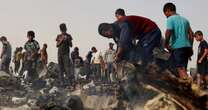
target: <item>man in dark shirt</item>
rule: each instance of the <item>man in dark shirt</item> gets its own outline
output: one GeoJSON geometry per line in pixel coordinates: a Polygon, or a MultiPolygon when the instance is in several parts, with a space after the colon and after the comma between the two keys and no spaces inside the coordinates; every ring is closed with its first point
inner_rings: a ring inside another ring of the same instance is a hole
{"type": "Polygon", "coordinates": [[[60,27],[61,34],[58,35],[56,39],[57,43],[56,45],[58,49],[58,63],[60,67],[61,73],[60,72],[60,77],[59,77],[63,82],[64,76],[64,72],[67,77],[67,78],[70,82],[71,84],[73,79],[74,78],[70,68],[71,68],[70,61],[70,47],[72,47],[72,39],[71,35],[66,32],[67,30],[66,26],[63,22],[59,27],[60,27]]]}
{"type": "Polygon", "coordinates": [[[33,31],[28,31],[27,34],[28,41],[26,42],[24,46],[25,52],[25,58],[26,56],[25,65],[25,70],[29,71],[28,72],[29,79],[27,79],[31,82],[38,77],[37,71],[36,70],[38,58],[38,52],[40,48],[39,44],[35,39],[35,32],[33,31]]]}
{"type": "Polygon", "coordinates": [[[157,25],[154,22],[147,18],[139,16],[125,16],[124,10],[117,10],[116,13],[117,20],[116,22],[111,24],[107,23],[103,23],[99,25],[99,29],[98,30],[100,35],[101,35],[108,38],[113,38],[116,43],[117,43],[118,47],[116,54],[116,61],[124,60],[133,61],[133,63],[137,63],[141,59],[143,65],[146,66],[148,62],[152,61],[153,59],[152,51],[155,47],[160,46],[161,34],[161,32],[157,25]]]}
{"type": "Polygon", "coordinates": [[[0,57],[1,59],[0,66],[0,70],[4,71],[8,73],[9,73],[9,67],[11,60],[11,54],[12,48],[9,42],[8,42],[6,37],[2,36],[0,39],[0,41],[1,41],[3,45],[2,50],[0,57]]]}
{"type": "Polygon", "coordinates": [[[201,80],[201,79],[203,80],[199,82],[204,82],[204,83],[208,89],[207,85],[208,87],[208,62],[207,58],[208,52],[208,43],[204,40],[203,35],[204,34],[200,31],[196,31],[195,34],[195,39],[200,42],[199,46],[198,47],[198,51],[197,66],[197,70],[200,75],[201,78],[197,80],[201,80]]]}

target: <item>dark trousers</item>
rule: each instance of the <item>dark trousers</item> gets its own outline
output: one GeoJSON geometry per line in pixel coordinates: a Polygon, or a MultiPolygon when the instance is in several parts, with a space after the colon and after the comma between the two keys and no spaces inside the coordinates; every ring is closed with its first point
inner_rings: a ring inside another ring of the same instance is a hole
{"type": "Polygon", "coordinates": [[[71,67],[69,56],[69,54],[65,54],[63,55],[59,55],[58,57],[58,61],[59,67],[61,72],[60,73],[59,79],[62,80],[64,79],[64,72],[65,74],[67,78],[67,79],[72,80],[73,80],[74,77],[71,71],[72,65],[71,67]]]}
{"type": "Polygon", "coordinates": [[[147,62],[152,62],[153,60],[153,49],[156,47],[161,47],[161,39],[162,37],[161,32],[159,28],[158,28],[156,29],[155,29],[150,32],[146,33],[142,35],[141,36],[135,47],[129,50],[125,53],[129,53],[127,55],[128,61],[132,62],[133,63],[138,63],[138,61],[141,61],[144,66],[147,67],[145,66],[149,63],[147,62]]]}
{"type": "Polygon", "coordinates": [[[100,80],[101,78],[101,65],[99,64],[93,64],[92,67],[93,75],[96,80],[100,80]]]}
{"type": "Polygon", "coordinates": [[[1,63],[0,66],[0,68],[1,70],[7,72],[5,73],[9,73],[9,68],[11,60],[11,58],[5,57],[3,56],[0,63],[1,63]]]}
{"type": "Polygon", "coordinates": [[[15,73],[18,73],[20,66],[20,61],[15,61],[14,65],[15,63],[15,68],[14,69],[15,73]]]}

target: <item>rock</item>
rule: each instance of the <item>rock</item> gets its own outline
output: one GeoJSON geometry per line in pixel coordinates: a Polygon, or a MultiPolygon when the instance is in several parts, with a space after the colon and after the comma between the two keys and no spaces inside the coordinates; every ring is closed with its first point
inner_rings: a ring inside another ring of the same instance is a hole
{"type": "Polygon", "coordinates": [[[36,108],[37,106],[37,100],[35,99],[29,99],[27,103],[28,106],[32,108],[36,108]]]}
{"type": "Polygon", "coordinates": [[[89,89],[91,87],[95,87],[94,81],[93,80],[89,83],[84,85],[83,88],[84,89],[89,89]]]}
{"type": "Polygon", "coordinates": [[[145,110],[182,110],[185,109],[180,106],[182,105],[179,105],[172,100],[170,100],[172,99],[168,97],[163,94],[161,94],[159,95],[151,100],[150,100],[145,104],[144,109],[145,110]]]}
{"type": "Polygon", "coordinates": [[[55,87],[53,87],[49,90],[49,94],[53,94],[61,91],[60,90],[59,88],[54,86],[55,87]]]}
{"type": "Polygon", "coordinates": [[[71,110],[84,110],[84,106],[82,101],[80,97],[75,95],[71,95],[73,96],[68,96],[70,97],[66,100],[66,104],[67,108],[69,108],[71,110]]]}
{"type": "Polygon", "coordinates": [[[12,100],[13,104],[18,105],[26,103],[27,99],[26,97],[21,98],[19,97],[12,97],[12,100]]]}
{"type": "Polygon", "coordinates": [[[24,104],[26,105],[22,105],[17,107],[11,108],[13,107],[1,107],[1,110],[31,110],[31,109],[28,105],[24,104]]]}
{"type": "Polygon", "coordinates": [[[40,89],[45,87],[46,85],[46,81],[41,79],[36,79],[38,80],[34,80],[32,84],[32,88],[36,89],[40,89]]]}

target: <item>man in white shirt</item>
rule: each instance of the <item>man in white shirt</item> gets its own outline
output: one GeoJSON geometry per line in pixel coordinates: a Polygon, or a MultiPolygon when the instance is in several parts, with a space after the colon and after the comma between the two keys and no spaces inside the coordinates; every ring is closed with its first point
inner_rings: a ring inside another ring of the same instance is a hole
{"type": "Polygon", "coordinates": [[[92,47],[93,56],[91,61],[93,73],[93,75],[95,79],[96,80],[100,80],[101,78],[101,68],[102,58],[103,60],[102,56],[101,52],[100,52],[94,47],[92,47]]]}
{"type": "Polygon", "coordinates": [[[116,52],[114,48],[113,49],[114,44],[110,42],[109,45],[109,49],[106,50],[104,54],[104,61],[106,65],[107,69],[106,76],[108,81],[114,81],[115,77],[115,71],[113,70],[115,70],[113,66],[113,63],[115,59],[114,60],[115,56],[115,52],[116,52]],[[111,76],[113,77],[110,77],[111,76]]]}

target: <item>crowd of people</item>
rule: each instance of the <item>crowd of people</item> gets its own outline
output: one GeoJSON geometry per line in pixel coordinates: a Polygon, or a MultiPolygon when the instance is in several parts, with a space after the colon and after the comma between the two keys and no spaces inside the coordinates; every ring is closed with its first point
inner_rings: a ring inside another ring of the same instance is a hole
{"type": "MultiPolygon", "coordinates": [[[[60,69],[60,73],[58,78],[64,83],[73,84],[74,82],[78,82],[80,77],[86,74],[86,79],[90,79],[107,83],[117,82],[118,78],[117,70],[116,64],[122,61],[126,61],[131,63],[135,65],[141,64],[145,69],[149,63],[154,62],[153,49],[156,48],[169,52],[171,55],[170,59],[172,67],[176,70],[178,78],[181,80],[192,80],[195,78],[188,76],[187,71],[187,65],[190,58],[193,54],[193,44],[194,38],[200,42],[198,49],[197,67],[198,77],[197,76],[198,85],[203,85],[203,87],[208,87],[208,45],[203,37],[203,33],[199,30],[194,33],[188,20],[180,15],[176,11],[176,6],[172,3],[166,3],[163,8],[164,15],[167,17],[167,29],[165,33],[165,42],[163,47],[161,30],[160,29],[155,22],[146,17],[130,15],[131,16],[126,15],[124,9],[118,8],[115,13],[116,21],[112,23],[101,23],[98,28],[98,31],[100,35],[114,40],[116,45],[117,45],[117,49],[114,49],[114,43],[110,42],[109,44],[109,48],[104,51],[100,51],[96,47],[92,47],[83,60],[79,53],[79,47],[74,47],[74,49],[70,54],[70,50],[73,46],[72,42],[73,38],[67,31],[66,23],[59,24],[60,31],[61,33],[57,35],[56,42],[56,46],[58,49],[58,64],[60,69]]],[[[35,39],[35,35],[34,31],[28,31],[27,36],[28,40],[23,47],[16,48],[12,61],[15,65],[14,72],[20,75],[27,71],[30,77],[29,81],[36,78],[38,74],[37,71],[37,64],[41,63],[42,65],[47,66],[48,60],[47,48],[47,44],[43,44],[41,51],[39,44],[35,39]]],[[[1,61],[0,69],[5,72],[9,73],[9,64],[10,66],[12,52],[10,43],[8,42],[6,37],[2,36],[0,40],[2,42],[3,46],[2,52],[0,57],[1,61]]]]}

